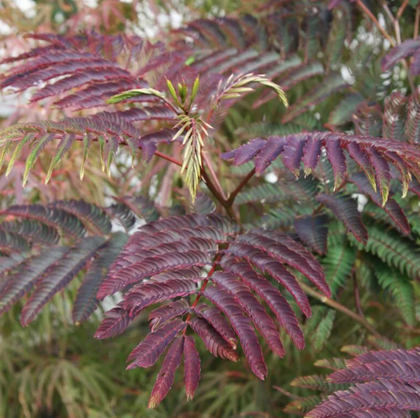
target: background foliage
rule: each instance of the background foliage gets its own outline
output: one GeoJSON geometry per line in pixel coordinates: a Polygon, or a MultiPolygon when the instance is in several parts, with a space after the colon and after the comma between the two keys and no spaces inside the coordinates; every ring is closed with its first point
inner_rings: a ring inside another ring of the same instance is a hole
{"type": "MultiPolygon", "coordinates": [[[[157,410],[147,410],[147,400],[156,377],[153,368],[125,371],[127,355],[148,331],[147,317],[141,317],[121,338],[98,340],[91,338],[102,318],[101,313],[115,304],[109,300],[79,328],[72,326],[72,308],[81,276],[55,298],[30,326],[22,329],[17,320],[24,302],[20,302],[0,318],[1,335],[0,410],[3,417],[205,417],[298,416],[307,411],[302,403],[318,404],[320,397],[296,382],[297,377],[319,373],[313,363],[344,357],[340,350],[359,355],[354,346],[374,348],[410,348],[420,344],[418,326],[419,271],[418,250],[420,230],[418,184],[411,182],[409,196],[402,201],[400,181],[390,180],[390,199],[383,210],[382,197],[363,177],[353,176],[339,190],[356,198],[369,238],[365,246],[357,231],[333,219],[341,210],[318,210],[317,195],[332,192],[335,175],[323,154],[314,176],[296,179],[278,158],[260,177],[253,177],[236,198],[234,210],[244,224],[293,230],[317,252],[336,302],[329,305],[310,292],[313,317],[303,324],[308,349],[300,352],[285,338],[286,357],[282,360],[265,350],[269,373],[266,381],[257,381],[243,360],[229,364],[206,353],[204,345],[198,345],[202,360],[203,377],[193,402],[186,402],[181,376],[176,377],[174,388],[157,410]],[[299,234],[299,223],[315,211],[319,229],[329,223],[328,246],[299,234]],[[399,206],[406,212],[407,220],[401,215],[399,206]]],[[[415,143],[419,141],[420,99],[414,47],[409,54],[403,45],[394,55],[388,55],[391,47],[418,36],[420,6],[418,1],[284,1],[124,2],[106,0],[91,4],[80,1],[33,2],[28,13],[11,1],[2,0],[2,57],[20,54],[38,41],[21,39],[22,32],[54,32],[71,36],[85,30],[111,35],[123,32],[162,41],[185,60],[191,52],[180,40],[182,33],[170,29],[202,18],[243,17],[248,13],[260,18],[261,26],[269,32],[255,30],[255,37],[237,60],[221,59],[217,64],[243,72],[267,72],[285,89],[291,106],[287,111],[274,99],[271,91],[258,89],[230,107],[229,111],[214,119],[218,128],[214,143],[209,143],[213,155],[236,148],[253,138],[325,130],[369,135],[415,143]]],[[[125,196],[138,196],[129,203],[138,225],[157,215],[143,203],[149,198],[163,215],[182,214],[192,206],[178,169],[155,157],[148,165],[138,159],[132,169],[130,153],[119,153],[110,167],[111,176],[102,170],[101,157],[91,152],[83,182],[75,169],[83,161],[83,148],[76,146],[55,170],[47,187],[44,182],[54,150],[47,147],[32,169],[25,190],[21,185],[29,150],[24,148],[9,177],[0,177],[0,205],[3,212],[13,204],[48,204],[57,200],[82,198],[103,207],[124,203],[125,196]]],[[[29,104],[24,92],[21,96],[2,96],[2,126],[75,115],[68,109],[53,108],[51,100],[29,104]]],[[[252,167],[250,162],[234,167],[218,159],[215,167],[224,189],[231,192],[252,167]]],[[[220,31],[200,21],[207,39],[206,48],[229,56],[233,41],[240,42],[240,37],[220,37],[220,31]]],[[[26,249],[27,240],[21,241],[4,224],[13,220],[3,215],[2,252],[16,246],[16,254],[26,249]]],[[[161,89],[166,88],[165,70],[150,73],[148,81],[161,89]]],[[[142,60],[141,65],[160,53],[159,46],[142,60]]],[[[149,129],[159,127],[159,121],[151,121],[149,129]]],[[[195,204],[212,205],[204,198],[195,204]]],[[[88,116],[91,110],[82,110],[78,115],[88,116]]],[[[176,63],[176,53],[169,56],[176,63]]]]}

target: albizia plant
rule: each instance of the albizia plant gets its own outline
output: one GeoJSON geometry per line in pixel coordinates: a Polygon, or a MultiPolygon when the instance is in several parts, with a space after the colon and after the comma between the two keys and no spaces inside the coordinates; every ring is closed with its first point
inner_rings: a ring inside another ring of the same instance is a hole
{"type": "MultiPolygon", "coordinates": [[[[106,314],[94,337],[99,339],[119,336],[146,312],[151,330],[130,354],[128,369],[152,367],[163,358],[148,406],[158,406],[173,385],[176,371],[183,361],[186,396],[192,399],[200,381],[201,364],[196,344],[199,340],[212,355],[237,362],[241,348],[251,371],[263,381],[268,375],[263,346],[282,358],[285,354],[284,338],[289,338],[300,351],[306,347],[301,322],[312,315],[311,301],[316,298],[326,305],[326,310],[314,306],[315,347],[322,346],[331,333],[336,309],[343,311],[373,334],[378,333],[369,321],[335,301],[350,276],[372,268],[382,290],[390,290],[405,321],[411,326],[416,320],[411,280],[420,279],[420,262],[417,258],[419,225],[404,197],[420,197],[419,91],[393,93],[378,107],[353,92],[345,96],[327,119],[330,130],[306,129],[304,116],[313,107],[349,89],[349,84],[331,66],[353,34],[351,16],[355,8],[348,2],[313,2],[279,29],[273,23],[296,11],[290,2],[271,2],[261,9],[261,20],[251,17],[196,20],[171,34],[171,42],[154,44],[134,36],[104,36],[93,32],[72,36],[37,34],[28,36],[44,43],[19,56],[7,59],[8,69],[0,81],[1,88],[18,92],[31,91],[31,102],[42,101],[63,110],[63,119],[16,124],[0,131],[0,165],[7,162],[6,175],[10,173],[22,154],[26,156],[23,184],[40,164],[45,149],[54,149],[44,178],[47,183],[73,146],[83,146],[80,175],[83,179],[89,155],[98,154],[103,169],[111,176],[114,161],[127,151],[135,165],[164,160],[181,169],[176,184],[187,187],[191,204],[175,212],[143,196],[118,196],[114,205],[102,206],[86,199],[53,201],[48,204],[16,205],[1,209],[0,238],[0,313],[6,312],[21,299],[25,299],[20,321],[28,326],[52,298],[77,277],[83,277],[74,304],[72,318],[77,325],[87,320],[104,299],[115,294],[118,301],[106,314]],[[249,99],[255,109],[269,105],[281,114],[284,132],[253,138],[235,148],[221,139],[231,111],[249,99]],[[285,92],[319,75],[322,81],[289,104],[285,92]],[[228,194],[222,174],[244,173],[228,194]],[[275,174],[278,184],[260,183],[251,188],[248,184],[269,174],[275,174]],[[274,205],[260,217],[253,213],[256,204],[274,205]],[[343,133],[337,128],[353,119],[354,129],[343,133]],[[325,22],[325,34],[316,33],[316,26],[325,22]],[[247,217],[240,208],[248,203],[247,217]],[[326,57],[327,63],[319,62],[318,56],[326,57]],[[143,161],[136,161],[140,149],[143,161]],[[368,202],[361,206],[360,195],[368,202]],[[69,117],[69,110],[80,112],[69,117]]],[[[394,382],[381,381],[396,360],[415,364],[417,350],[404,354],[382,353],[374,370],[369,363],[349,369],[362,380],[379,380],[332,398],[308,415],[314,417],[343,416],[373,416],[362,410],[373,398],[363,394],[378,390],[388,399],[393,388],[409,393],[418,389],[401,385],[397,369],[394,382]],[[347,399],[355,399],[353,409],[343,407],[347,399]]],[[[385,70],[414,53],[410,76],[416,75],[417,40],[394,48],[381,62],[385,70]]],[[[384,416],[408,416],[399,410],[416,409],[414,402],[379,403],[368,406],[384,416]]],[[[418,380],[418,370],[397,366],[418,380]]],[[[381,86],[374,86],[371,93],[375,96],[381,86]]],[[[357,285],[356,302],[360,311],[357,285]]]]}

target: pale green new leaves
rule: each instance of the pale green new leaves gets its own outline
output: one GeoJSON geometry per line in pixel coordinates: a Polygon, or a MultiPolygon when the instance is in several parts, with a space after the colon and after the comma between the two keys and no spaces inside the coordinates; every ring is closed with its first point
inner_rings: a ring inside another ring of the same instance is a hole
{"type": "Polygon", "coordinates": [[[179,127],[180,128],[174,136],[173,141],[183,134],[184,134],[182,145],[184,146],[183,163],[181,173],[185,173],[185,180],[190,192],[193,203],[195,200],[196,194],[201,174],[202,161],[201,154],[204,144],[203,137],[208,135],[207,129],[212,127],[199,117],[191,117],[185,114],[178,116],[179,121],[175,127],[179,127]]]}
{"type": "Polygon", "coordinates": [[[109,104],[114,104],[141,95],[153,95],[160,98],[160,99],[165,100],[165,96],[160,92],[159,91],[152,88],[145,88],[143,89],[135,89],[127,91],[124,92],[116,95],[107,100],[108,105],[109,104]]]}
{"type": "Polygon", "coordinates": [[[217,92],[213,99],[213,108],[217,107],[219,103],[223,100],[238,98],[244,93],[248,93],[254,91],[255,88],[247,85],[254,83],[266,86],[274,90],[277,94],[281,102],[288,108],[288,100],[282,88],[262,74],[257,75],[251,74],[240,75],[238,76],[231,75],[225,83],[220,82],[218,88],[217,92]]]}

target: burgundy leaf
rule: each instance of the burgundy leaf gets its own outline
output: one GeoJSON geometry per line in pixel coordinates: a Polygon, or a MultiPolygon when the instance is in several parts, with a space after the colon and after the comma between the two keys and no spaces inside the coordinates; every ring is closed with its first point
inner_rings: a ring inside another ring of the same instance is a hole
{"type": "Polygon", "coordinates": [[[389,53],[383,58],[382,63],[382,67],[383,71],[387,71],[391,68],[400,60],[414,54],[420,47],[420,39],[408,39],[391,49],[389,53]]]}
{"type": "Polygon", "coordinates": [[[217,308],[211,308],[205,304],[198,304],[194,309],[194,310],[198,316],[206,320],[220,335],[227,343],[231,345],[233,349],[237,349],[237,340],[235,335],[232,329],[229,324],[221,313],[217,308]]]}
{"type": "Polygon", "coordinates": [[[350,142],[346,144],[346,148],[351,158],[354,159],[361,169],[362,169],[370,183],[376,192],[376,187],[375,174],[369,158],[365,151],[355,142],[350,142]]]}
{"type": "Polygon", "coordinates": [[[195,266],[202,266],[211,263],[211,254],[207,254],[201,251],[193,250],[184,253],[172,252],[162,255],[148,257],[139,263],[131,265],[123,269],[118,271],[115,275],[108,277],[102,285],[98,292],[97,299],[102,299],[107,296],[112,294],[130,284],[138,282],[147,277],[153,276],[168,270],[180,268],[185,268],[195,266]]]}
{"type": "MultiPolygon", "coordinates": [[[[236,150],[234,156],[234,165],[241,165],[253,159],[261,150],[266,143],[264,139],[257,138],[244,145],[236,150]]],[[[221,155],[224,159],[228,159],[232,158],[229,152],[221,155]]]]}
{"type": "MultiPolygon", "coordinates": [[[[105,71],[99,71],[95,69],[89,70],[82,73],[76,73],[47,86],[39,90],[32,96],[31,101],[34,102],[53,96],[57,96],[67,91],[81,86],[85,84],[103,82],[108,80],[119,79],[119,83],[107,83],[115,88],[120,83],[123,84],[117,88],[120,89],[126,85],[126,89],[133,88],[141,88],[143,83],[136,83],[132,81],[129,73],[122,69],[118,68],[109,68],[105,71]]],[[[87,88],[93,93],[97,94],[100,91],[104,89],[105,85],[106,84],[94,85],[87,88]]],[[[65,104],[71,103],[69,97],[73,96],[69,96],[55,103],[56,106],[61,107],[69,107],[65,104]]],[[[85,98],[79,95],[80,91],[77,95],[80,101],[85,98]]]]}
{"type": "Polygon", "coordinates": [[[300,239],[313,250],[322,255],[326,254],[327,249],[328,227],[329,219],[327,215],[319,215],[317,216],[310,216],[301,218],[295,220],[294,225],[300,239]]]}
{"type": "Polygon", "coordinates": [[[265,252],[274,259],[287,264],[295,268],[303,274],[319,288],[324,293],[330,297],[330,291],[321,267],[309,251],[305,250],[302,246],[292,239],[283,234],[271,231],[257,230],[252,230],[251,232],[238,236],[237,241],[248,243],[265,252]]]}
{"type": "Polygon", "coordinates": [[[126,242],[128,238],[126,234],[116,232],[99,250],[97,256],[90,266],[88,271],[84,277],[81,285],[78,290],[76,298],[74,302],[72,317],[74,323],[79,324],[87,319],[94,311],[98,305],[99,301],[97,300],[96,295],[101,283],[105,278],[107,270],[118,254],[126,242]]]}
{"type": "Polygon", "coordinates": [[[331,139],[326,141],[327,156],[332,166],[334,175],[334,192],[345,180],[347,167],[344,153],[339,142],[331,139]]]}
{"type": "MultiPolygon", "coordinates": [[[[97,83],[78,91],[77,94],[70,95],[54,103],[55,106],[60,108],[75,107],[75,110],[88,108],[101,105],[105,105],[105,100],[114,95],[136,87],[136,83],[131,80],[125,79],[120,79],[119,69],[110,68],[105,71],[90,70],[83,73],[78,73],[70,77],[77,80],[83,79],[85,73],[95,72],[95,79],[102,80],[111,80],[111,81],[103,83],[97,83]],[[113,80],[118,78],[118,82],[113,80]]],[[[53,85],[45,87],[53,89],[58,82],[53,85]]]]}
{"type": "Polygon", "coordinates": [[[176,369],[180,366],[184,345],[184,337],[178,337],[172,344],[168,351],[154,385],[148,404],[149,408],[154,408],[165,398],[173,383],[176,369]]]}
{"type": "Polygon", "coordinates": [[[253,264],[264,273],[267,273],[287,289],[294,298],[301,309],[305,316],[310,317],[311,313],[310,305],[307,296],[300,287],[295,277],[279,262],[275,260],[264,252],[248,244],[242,243],[230,245],[228,252],[240,258],[244,258],[253,264]]]}
{"type": "Polygon", "coordinates": [[[200,359],[199,354],[196,348],[194,338],[189,336],[184,336],[184,378],[187,400],[192,400],[199,383],[201,370],[201,363],[200,359]]]}
{"type": "Polygon", "coordinates": [[[368,238],[368,233],[362,222],[360,213],[357,208],[357,202],[349,196],[341,194],[339,195],[332,195],[322,194],[317,197],[317,201],[323,204],[333,212],[337,218],[341,220],[349,231],[353,234],[358,241],[365,245],[368,238]]]}
{"type": "Polygon", "coordinates": [[[383,207],[384,210],[401,230],[405,234],[410,234],[410,227],[403,210],[395,200],[391,198],[389,198],[384,206],[382,204],[382,199],[378,192],[374,191],[366,178],[362,173],[358,173],[351,176],[350,180],[355,184],[356,184],[360,191],[370,197],[375,204],[380,207],[383,207]]]}
{"type": "Polygon", "coordinates": [[[5,78],[1,84],[1,87],[12,86],[20,91],[28,88],[39,82],[40,80],[45,81],[57,77],[73,73],[82,72],[90,69],[94,69],[100,71],[105,71],[115,67],[115,64],[102,59],[90,59],[92,60],[80,61],[76,61],[64,63],[60,63],[49,68],[43,69],[26,74],[21,74],[5,78]]]}
{"type": "Polygon", "coordinates": [[[263,357],[262,350],[249,318],[243,314],[240,307],[233,297],[214,286],[210,287],[207,287],[203,293],[205,297],[209,299],[216,306],[226,315],[231,323],[233,328],[238,336],[251,369],[256,376],[262,380],[264,380],[267,375],[267,368],[263,357]]]}
{"type": "Polygon", "coordinates": [[[121,334],[135,318],[135,317],[129,315],[128,311],[124,310],[121,306],[118,306],[113,308],[105,313],[105,319],[104,319],[95,333],[94,337],[100,339],[110,338],[115,336],[121,334]]]}
{"type": "Polygon", "coordinates": [[[310,137],[304,145],[303,152],[302,163],[303,161],[305,175],[309,175],[316,167],[320,158],[322,149],[322,141],[316,138],[310,137]]]}
{"type": "MultiPolygon", "coordinates": [[[[32,257],[22,261],[24,262],[22,270],[16,273],[9,278],[5,286],[0,293],[0,314],[4,313],[12,307],[14,303],[27,293],[35,285],[52,266],[64,256],[69,249],[66,247],[54,247],[43,251],[40,255],[32,257]]],[[[7,259],[6,261],[1,260],[1,269],[6,268],[7,259]]],[[[11,264],[14,268],[15,263],[11,264]]]]}
{"type": "Polygon", "coordinates": [[[136,367],[141,367],[146,368],[154,365],[167,347],[178,334],[186,328],[187,324],[179,319],[176,319],[166,324],[154,332],[148,334],[144,340],[132,351],[127,360],[132,362],[126,369],[132,369],[136,367]]]}
{"type": "Polygon", "coordinates": [[[391,176],[389,167],[387,162],[375,149],[369,148],[367,150],[370,160],[375,170],[376,185],[382,197],[383,206],[387,202],[389,193],[390,184],[391,176]]]}
{"type": "Polygon", "coordinates": [[[162,283],[155,283],[151,281],[134,286],[131,290],[124,295],[124,299],[122,304],[123,308],[129,310],[130,315],[136,315],[145,308],[153,304],[178,297],[184,297],[190,294],[196,293],[198,289],[195,282],[184,280],[172,280],[162,283]]]}
{"type": "Polygon", "coordinates": [[[181,299],[167,305],[160,307],[152,311],[149,316],[150,326],[151,331],[153,332],[163,324],[167,321],[183,315],[190,311],[190,307],[187,301],[183,299],[181,299]]]}
{"type": "Polygon", "coordinates": [[[279,333],[272,319],[266,312],[264,308],[254,296],[248,287],[235,278],[235,276],[230,273],[223,272],[215,272],[211,278],[219,287],[224,289],[232,295],[251,319],[260,332],[263,337],[267,342],[272,351],[282,358],[285,353],[283,346],[280,340],[279,333]]]}
{"type": "Polygon", "coordinates": [[[60,259],[54,266],[37,284],[36,288],[22,310],[21,322],[24,327],[35,318],[43,306],[57,293],[71,281],[94,255],[104,242],[104,238],[96,236],[85,238],[69,250],[65,257],[60,259]]]}
{"type": "MultiPolygon", "coordinates": [[[[284,138],[274,137],[269,137],[264,145],[259,152],[255,157],[255,168],[257,174],[262,174],[271,163],[282,153],[287,142],[284,138]]],[[[244,147],[248,145],[247,143],[244,147]]]]}
{"type": "Polygon", "coordinates": [[[273,286],[262,276],[257,274],[249,264],[229,257],[222,258],[222,266],[226,269],[239,277],[266,302],[278,319],[280,324],[291,337],[297,347],[302,350],[305,346],[304,338],[295,314],[293,310],[277,288],[273,286]]]}
{"type": "Polygon", "coordinates": [[[284,149],[281,154],[284,165],[295,174],[296,177],[298,177],[300,172],[301,162],[302,157],[305,144],[305,141],[294,141],[293,136],[284,147],[284,149]]]}
{"type": "Polygon", "coordinates": [[[217,330],[208,322],[204,319],[199,317],[193,317],[189,322],[189,324],[195,333],[201,338],[205,345],[208,351],[216,357],[219,357],[233,361],[238,361],[238,356],[236,352],[232,346],[224,340],[217,330]]]}

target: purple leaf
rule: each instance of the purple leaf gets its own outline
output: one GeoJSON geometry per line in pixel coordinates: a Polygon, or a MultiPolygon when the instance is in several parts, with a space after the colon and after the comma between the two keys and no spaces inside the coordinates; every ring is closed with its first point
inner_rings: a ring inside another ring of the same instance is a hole
{"type": "Polygon", "coordinates": [[[239,243],[230,245],[228,252],[240,258],[244,258],[253,264],[264,273],[268,274],[287,289],[294,298],[305,316],[310,317],[311,313],[310,305],[307,296],[300,287],[295,277],[277,261],[261,250],[251,245],[243,243],[239,243]]]}
{"type": "Polygon", "coordinates": [[[200,359],[199,354],[196,348],[194,338],[185,335],[184,340],[184,378],[187,400],[192,400],[199,383],[201,370],[201,363],[200,359]]]}
{"type": "Polygon", "coordinates": [[[264,308],[254,296],[248,287],[235,278],[235,276],[230,273],[222,272],[215,272],[211,278],[219,287],[229,292],[236,300],[244,311],[251,319],[263,337],[267,342],[272,351],[282,358],[285,353],[283,346],[280,340],[279,333],[272,319],[266,312],[264,308]]]}
{"type": "Polygon", "coordinates": [[[382,63],[382,70],[386,71],[393,67],[396,63],[402,59],[414,54],[420,47],[420,38],[416,39],[409,39],[405,41],[391,49],[389,53],[383,58],[382,63]]]}
{"type": "Polygon", "coordinates": [[[189,321],[189,325],[193,330],[202,340],[208,351],[216,357],[219,357],[233,361],[238,361],[238,356],[235,350],[230,343],[226,342],[216,329],[207,321],[205,319],[198,317],[194,317],[189,321]]]}
{"type": "Polygon", "coordinates": [[[327,215],[320,215],[318,216],[310,216],[301,218],[295,220],[294,225],[300,239],[313,250],[322,255],[326,254],[327,249],[328,227],[329,219],[327,215]]]}
{"type": "Polygon", "coordinates": [[[342,148],[339,142],[335,140],[327,140],[326,143],[327,156],[332,166],[334,175],[334,191],[341,186],[341,184],[345,181],[347,168],[345,156],[342,148]]]}
{"type": "Polygon", "coordinates": [[[172,344],[169,349],[155,383],[148,404],[149,408],[154,408],[165,398],[171,387],[174,381],[175,373],[181,362],[182,355],[184,348],[184,337],[178,337],[172,344]]]}
{"type": "MultiPolygon", "coordinates": [[[[2,314],[10,309],[14,303],[31,290],[35,283],[41,279],[55,263],[61,259],[69,249],[66,247],[53,247],[43,251],[40,255],[31,257],[25,260],[21,271],[16,273],[10,277],[0,294],[0,314],[2,314]]],[[[3,269],[3,260],[1,260],[1,265],[3,269]]]]}
{"type": "Polygon", "coordinates": [[[410,227],[406,218],[404,212],[397,202],[393,199],[389,198],[387,202],[384,206],[382,204],[382,199],[378,192],[374,191],[364,175],[362,173],[358,173],[351,176],[350,180],[357,186],[362,193],[370,197],[374,203],[378,206],[383,208],[384,210],[401,230],[405,234],[410,234],[410,227]]]}
{"type": "Polygon", "coordinates": [[[24,327],[35,318],[43,306],[57,293],[70,282],[94,255],[99,248],[104,243],[105,239],[101,237],[89,237],[84,239],[75,246],[70,248],[69,252],[55,264],[53,269],[50,269],[44,277],[38,282],[35,290],[25,305],[22,311],[21,322],[24,327]]]}
{"type": "Polygon", "coordinates": [[[217,308],[211,308],[205,304],[198,304],[194,309],[197,315],[207,321],[220,335],[227,343],[231,345],[233,349],[237,349],[237,340],[235,335],[232,329],[229,324],[221,313],[217,308]]]}
{"type": "Polygon", "coordinates": [[[303,153],[302,162],[303,162],[305,175],[310,174],[316,167],[318,163],[319,159],[321,155],[322,145],[322,141],[314,137],[310,137],[306,142],[303,149],[303,153]]]}
{"type": "Polygon", "coordinates": [[[129,310],[130,314],[135,316],[145,308],[153,304],[178,297],[183,297],[197,292],[197,287],[196,282],[184,280],[173,280],[162,283],[154,283],[152,280],[145,283],[141,283],[135,286],[128,292],[124,295],[124,299],[122,305],[124,309],[129,310]]]}
{"type": "Polygon", "coordinates": [[[293,172],[293,174],[297,177],[299,176],[301,164],[301,160],[303,155],[303,150],[305,145],[305,141],[295,141],[293,137],[291,137],[288,142],[284,147],[283,151],[281,154],[283,162],[286,167],[293,172]]]}
{"type": "Polygon", "coordinates": [[[233,297],[216,287],[212,287],[207,287],[203,293],[205,297],[209,299],[214,304],[226,315],[231,323],[233,328],[238,336],[240,341],[249,365],[255,375],[263,381],[267,375],[267,368],[263,357],[262,350],[249,318],[244,315],[240,307],[233,297]]]}
{"type": "Polygon", "coordinates": [[[341,195],[332,195],[322,194],[317,197],[317,201],[323,204],[333,212],[337,218],[341,220],[349,231],[353,234],[358,241],[365,245],[368,238],[368,233],[362,222],[360,213],[357,208],[357,202],[349,196],[340,194],[341,195]]]}
{"type": "Polygon", "coordinates": [[[104,319],[95,333],[94,337],[100,339],[110,338],[115,336],[121,334],[135,318],[135,317],[129,315],[129,313],[120,306],[118,306],[113,308],[105,313],[105,319],[104,319]]]}
{"type": "Polygon", "coordinates": [[[222,266],[226,269],[239,277],[255,292],[265,301],[276,316],[280,324],[291,337],[297,347],[302,350],[305,346],[304,338],[295,314],[293,310],[277,288],[273,286],[262,276],[257,274],[249,264],[230,257],[226,257],[222,259],[222,266]]]}
{"type": "Polygon", "coordinates": [[[179,319],[176,319],[164,325],[154,332],[148,334],[144,340],[132,351],[127,360],[132,362],[126,369],[132,369],[136,367],[140,367],[147,368],[155,364],[161,355],[167,347],[178,334],[186,328],[187,324],[179,319]]]}
{"type": "Polygon", "coordinates": [[[79,287],[73,308],[72,317],[74,323],[79,324],[87,319],[91,315],[98,305],[99,302],[96,297],[97,292],[101,283],[104,279],[111,263],[113,262],[127,241],[128,236],[123,233],[115,233],[99,250],[97,256],[90,266],[88,271],[84,277],[81,286],[79,287]]]}
{"type": "Polygon", "coordinates": [[[163,324],[169,320],[171,320],[179,316],[182,316],[190,311],[190,307],[187,301],[183,299],[179,300],[171,303],[158,308],[152,311],[149,316],[150,326],[151,331],[153,332],[163,324]]]}

